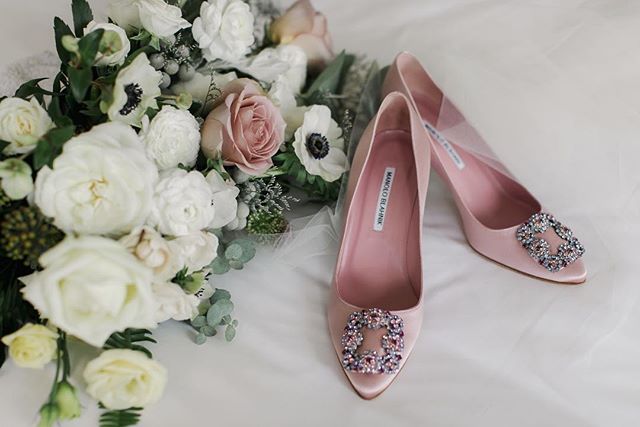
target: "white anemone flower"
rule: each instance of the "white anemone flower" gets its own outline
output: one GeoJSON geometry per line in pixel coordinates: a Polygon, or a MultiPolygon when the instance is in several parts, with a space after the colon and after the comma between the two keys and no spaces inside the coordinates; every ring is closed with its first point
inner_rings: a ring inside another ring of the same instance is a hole
{"type": "Polygon", "coordinates": [[[348,168],[348,161],[345,151],[345,144],[341,128],[331,117],[331,112],[328,107],[321,105],[314,105],[304,113],[303,123],[295,132],[293,146],[295,152],[308,174],[319,176],[327,182],[332,182],[338,180],[348,168]]]}
{"type": "Polygon", "coordinates": [[[133,126],[140,127],[142,118],[145,114],[148,108],[159,108],[156,99],[162,94],[159,86],[162,79],[162,74],[151,66],[146,54],[142,53],[135,58],[132,63],[120,70],[116,78],[113,90],[113,100],[107,111],[110,120],[125,123],[133,126]]]}

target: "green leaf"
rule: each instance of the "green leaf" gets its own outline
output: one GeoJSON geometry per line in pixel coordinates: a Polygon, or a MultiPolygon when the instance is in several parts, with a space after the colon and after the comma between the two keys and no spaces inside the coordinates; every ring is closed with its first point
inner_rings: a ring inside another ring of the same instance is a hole
{"type": "Polygon", "coordinates": [[[219,325],[223,317],[230,314],[233,310],[234,306],[230,300],[224,299],[215,302],[209,309],[207,313],[207,324],[214,327],[219,325]]]}
{"type": "Polygon", "coordinates": [[[101,414],[99,424],[100,427],[127,427],[135,425],[139,423],[142,409],[140,408],[131,408],[123,410],[109,410],[101,414]]]}
{"type": "Polygon", "coordinates": [[[238,327],[239,321],[237,320],[233,320],[232,324],[234,327],[238,327]]]}
{"type": "Polygon", "coordinates": [[[198,345],[202,345],[207,342],[207,336],[200,332],[200,333],[197,334],[195,338],[195,343],[198,345]]]}
{"type": "Polygon", "coordinates": [[[217,301],[224,300],[230,300],[231,298],[231,294],[226,290],[217,288],[214,293],[211,297],[210,300],[212,304],[216,303],[217,301]]]}
{"type": "Polygon", "coordinates": [[[68,35],[73,36],[74,34],[68,26],[63,20],[58,17],[54,17],[54,32],[55,36],[56,48],[58,55],[60,59],[63,64],[67,64],[70,59],[70,53],[63,46],[61,40],[63,36],[68,35]]]}
{"type": "Polygon", "coordinates": [[[224,274],[230,271],[231,267],[230,267],[229,263],[225,257],[218,255],[210,265],[211,269],[214,274],[219,275],[224,274]]]}
{"type": "Polygon", "coordinates": [[[256,253],[256,247],[255,243],[251,240],[247,239],[235,239],[232,243],[241,247],[242,249],[242,255],[236,260],[243,263],[247,263],[255,257],[256,253]]]}
{"type": "Polygon", "coordinates": [[[235,338],[236,334],[236,328],[231,324],[227,326],[225,330],[225,338],[227,342],[230,342],[235,338]]]}
{"type": "Polygon", "coordinates": [[[101,40],[104,34],[104,29],[99,29],[94,31],[93,31],[80,39],[78,43],[79,54],[80,54],[81,67],[89,68],[94,64],[96,56],[99,50],[101,40]]]}
{"type": "Polygon", "coordinates": [[[53,129],[46,134],[38,141],[34,154],[34,167],[37,171],[46,165],[52,166],[54,160],[62,151],[62,147],[68,140],[72,138],[75,132],[75,126],[67,126],[65,127],[53,129]]]}
{"type": "Polygon", "coordinates": [[[242,261],[236,260],[229,260],[229,266],[233,269],[237,270],[241,270],[244,268],[244,264],[242,261]]]}
{"type": "Polygon", "coordinates": [[[200,328],[200,333],[204,334],[207,337],[212,337],[216,335],[217,333],[217,331],[215,327],[208,325],[206,325],[200,328]]]}
{"type": "Polygon", "coordinates": [[[91,10],[90,6],[86,0],[72,0],[72,11],[74,24],[74,28],[76,36],[81,37],[84,33],[84,29],[93,19],[93,14],[91,10]]]}
{"type": "Polygon", "coordinates": [[[191,321],[191,325],[196,328],[199,328],[205,326],[207,323],[206,317],[201,315],[200,315],[196,317],[191,321]]]}
{"type": "Polygon", "coordinates": [[[243,254],[243,250],[241,246],[235,243],[228,246],[225,252],[225,257],[230,261],[235,261],[240,260],[243,254]]]}
{"type": "Polygon", "coordinates": [[[42,95],[55,95],[53,92],[45,90],[39,86],[39,83],[47,78],[38,78],[26,82],[21,85],[16,91],[14,96],[19,98],[26,99],[32,96],[36,95],[41,103],[43,100],[42,95]]]}
{"type": "Polygon", "coordinates": [[[144,329],[134,329],[130,328],[120,332],[116,332],[111,335],[103,347],[105,349],[128,349],[143,352],[150,358],[152,358],[152,352],[139,343],[145,342],[156,343],[156,340],[152,338],[151,331],[144,329]]]}
{"type": "Polygon", "coordinates": [[[7,141],[3,140],[0,140],[0,152],[2,152],[7,146],[11,145],[11,143],[7,141]]]}
{"type": "Polygon", "coordinates": [[[71,90],[72,94],[74,98],[77,102],[82,102],[91,83],[93,74],[91,68],[86,68],[78,69],[70,67],[68,71],[69,75],[71,90]]]}
{"type": "Polygon", "coordinates": [[[182,6],[182,10],[183,18],[191,22],[200,15],[200,10],[201,4],[206,0],[186,0],[182,6]]]}
{"type": "Polygon", "coordinates": [[[310,97],[319,92],[334,93],[338,93],[345,76],[355,60],[355,56],[353,55],[347,54],[343,51],[334,59],[316,79],[309,88],[304,97],[306,98],[310,97]]]}

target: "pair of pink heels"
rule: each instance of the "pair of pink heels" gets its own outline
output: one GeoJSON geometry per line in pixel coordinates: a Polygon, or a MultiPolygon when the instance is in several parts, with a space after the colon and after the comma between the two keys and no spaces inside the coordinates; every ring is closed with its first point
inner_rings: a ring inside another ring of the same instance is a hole
{"type": "Polygon", "coordinates": [[[372,399],[384,391],[396,377],[415,345],[423,318],[422,222],[431,164],[435,168],[453,193],[468,242],[476,251],[490,259],[531,276],[566,284],[577,284],[586,281],[586,271],[581,258],[585,250],[569,229],[545,211],[539,202],[498,162],[482,154],[488,148],[477,133],[438,88],[415,57],[403,52],[397,57],[386,78],[383,88],[384,102],[364,133],[354,156],[347,192],[347,209],[342,245],[339,253],[328,313],[331,338],[343,368],[354,389],[365,399],[372,399]],[[450,136],[447,140],[442,134],[445,129],[450,136]]]}

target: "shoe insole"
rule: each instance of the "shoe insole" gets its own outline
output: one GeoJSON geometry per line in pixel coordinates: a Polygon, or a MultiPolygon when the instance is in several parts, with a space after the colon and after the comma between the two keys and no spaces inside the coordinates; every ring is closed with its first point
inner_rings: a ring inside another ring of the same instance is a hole
{"type": "Polygon", "coordinates": [[[378,134],[368,161],[360,177],[360,181],[351,203],[349,221],[346,225],[343,260],[339,278],[346,284],[340,288],[342,297],[349,303],[363,307],[376,307],[389,310],[399,310],[414,307],[419,299],[412,284],[411,265],[418,259],[419,243],[416,234],[421,223],[416,175],[411,136],[408,132],[400,130],[389,130],[378,134]]]}

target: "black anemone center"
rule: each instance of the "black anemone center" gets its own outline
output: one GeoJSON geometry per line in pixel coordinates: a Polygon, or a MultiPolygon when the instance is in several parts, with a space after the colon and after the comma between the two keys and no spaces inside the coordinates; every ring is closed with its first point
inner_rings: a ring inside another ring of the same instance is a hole
{"type": "Polygon", "coordinates": [[[329,143],[326,137],[318,133],[314,133],[307,136],[306,147],[308,151],[314,159],[320,160],[326,157],[329,153],[330,148],[329,143]]]}
{"type": "Polygon", "coordinates": [[[120,114],[124,116],[128,115],[138,107],[140,103],[142,98],[143,92],[142,88],[136,83],[125,85],[124,90],[127,97],[127,101],[120,111],[120,114]]]}

